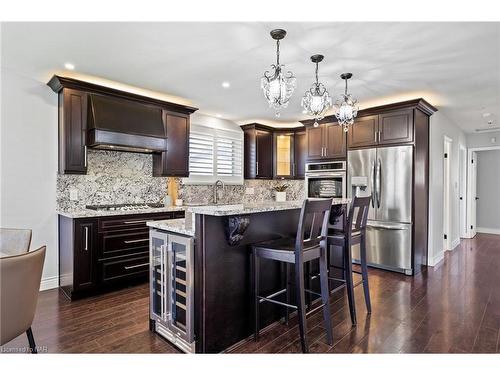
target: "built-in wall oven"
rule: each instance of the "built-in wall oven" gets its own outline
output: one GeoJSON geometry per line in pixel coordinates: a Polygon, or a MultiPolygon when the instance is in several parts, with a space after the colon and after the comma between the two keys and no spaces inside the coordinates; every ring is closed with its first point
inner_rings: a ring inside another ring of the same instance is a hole
{"type": "Polygon", "coordinates": [[[309,163],[306,164],[305,182],[306,196],[309,198],[346,198],[346,161],[331,161],[333,162],[309,163]]]}
{"type": "Polygon", "coordinates": [[[150,310],[151,328],[184,351],[190,353],[195,353],[194,328],[193,324],[194,320],[193,301],[194,295],[194,279],[193,268],[194,264],[193,251],[193,238],[181,236],[157,230],[150,230],[150,310]]]}

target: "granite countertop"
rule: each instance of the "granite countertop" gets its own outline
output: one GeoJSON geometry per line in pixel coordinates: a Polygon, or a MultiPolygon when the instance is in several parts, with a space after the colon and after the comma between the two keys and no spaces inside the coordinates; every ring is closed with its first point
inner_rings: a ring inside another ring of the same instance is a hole
{"type": "Polygon", "coordinates": [[[166,206],[168,207],[153,208],[132,210],[126,211],[112,211],[98,210],[86,209],[66,211],[57,211],[58,214],[69,218],[83,218],[90,217],[113,216],[129,215],[140,214],[159,213],[166,212],[181,211],[185,211],[187,207],[181,206],[166,206]]]}
{"type": "Polygon", "coordinates": [[[169,220],[163,220],[146,222],[148,227],[162,230],[181,234],[189,236],[195,236],[195,229],[191,224],[187,223],[187,219],[173,219],[169,220]]]}
{"type": "MultiPolygon", "coordinates": [[[[194,207],[187,207],[187,211],[197,214],[216,216],[223,216],[238,215],[285,210],[299,209],[302,207],[303,201],[290,201],[282,202],[270,201],[250,203],[219,205],[210,205],[194,207]]],[[[346,204],[350,203],[350,199],[334,199],[332,204],[346,204]]]]}

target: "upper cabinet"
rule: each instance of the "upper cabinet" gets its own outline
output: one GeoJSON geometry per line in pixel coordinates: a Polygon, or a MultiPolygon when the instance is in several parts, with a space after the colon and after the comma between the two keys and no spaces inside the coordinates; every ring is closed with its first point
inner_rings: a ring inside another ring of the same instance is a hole
{"type": "Polygon", "coordinates": [[[149,153],[153,154],[153,176],[178,176],[187,177],[189,173],[188,165],[189,153],[189,119],[195,108],[135,94],[66,77],[54,76],[47,84],[58,94],[59,104],[59,174],[87,174],[87,149],[112,149],[118,151],[149,153]]]}
{"type": "Polygon", "coordinates": [[[307,127],[307,160],[321,160],[345,158],[346,156],[346,135],[342,127],[335,122],[321,123],[318,127],[310,126],[307,127]]]}
{"type": "Polygon", "coordinates": [[[244,179],[271,179],[273,176],[273,135],[272,128],[266,127],[266,126],[254,123],[254,124],[245,125],[241,126],[244,132],[244,179]]]}
{"type": "Polygon", "coordinates": [[[59,146],[59,173],[64,174],[86,174],[87,170],[87,150],[86,141],[87,119],[87,108],[88,96],[86,92],[67,88],[64,88],[59,94],[59,138],[58,142],[59,146]]]}
{"type": "Polygon", "coordinates": [[[278,129],[255,123],[241,126],[244,132],[244,179],[291,179],[304,177],[305,164],[307,149],[306,134],[304,128],[298,128],[278,129]]]}
{"type": "Polygon", "coordinates": [[[153,153],[153,177],[164,176],[189,177],[189,136],[190,122],[189,115],[166,111],[163,111],[163,120],[166,128],[167,136],[167,152],[153,153]]]}
{"type": "Polygon", "coordinates": [[[342,136],[341,127],[336,125],[336,119],[334,115],[326,116],[317,128],[313,127],[313,120],[300,121],[307,127],[307,156],[309,160],[319,160],[341,158],[346,158],[346,149],[351,149],[400,144],[415,144],[416,122],[415,115],[420,114],[431,116],[437,109],[423,99],[417,99],[394,103],[360,110],[354,124],[350,126],[346,135],[342,136]],[[346,147],[345,138],[348,142],[346,147]]]}

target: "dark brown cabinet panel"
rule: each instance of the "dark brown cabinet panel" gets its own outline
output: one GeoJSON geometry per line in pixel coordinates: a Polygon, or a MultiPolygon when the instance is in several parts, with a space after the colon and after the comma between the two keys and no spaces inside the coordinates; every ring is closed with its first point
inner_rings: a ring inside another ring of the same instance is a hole
{"type": "Polygon", "coordinates": [[[307,135],[307,159],[322,159],[324,154],[323,130],[322,126],[317,127],[308,127],[306,131],[307,135]]]}
{"type": "Polygon", "coordinates": [[[79,266],[74,268],[74,290],[83,290],[91,288],[95,286],[96,278],[95,261],[96,257],[97,229],[97,220],[93,219],[77,220],[74,227],[75,233],[75,237],[74,262],[79,266]]]}
{"type": "Polygon", "coordinates": [[[81,91],[65,88],[59,94],[59,169],[59,173],[64,174],[85,174],[87,170],[86,149],[87,109],[87,94],[81,91]]]}
{"type": "Polygon", "coordinates": [[[349,128],[348,135],[348,146],[351,148],[369,146],[376,145],[378,140],[378,127],[379,119],[377,114],[373,116],[369,116],[361,117],[355,120],[354,124],[349,128]]]}
{"type": "Polygon", "coordinates": [[[267,127],[259,124],[250,124],[241,126],[244,132],[244,179],[257,179],[255,178],[269,179],[273,179],[273,140],[274,140],[272,128],[267,127]]]}
{"type": "Polygon", "coordinates": [[[413,109],[409,109],[407,110],[392,111],[385,113],[379,115],[379,144],[386,144],[412,142],[413,140],[413,109]]]}
{"type": "Polygon", "coordinates": [[[157,153],[153,155],[153,176],[164,176],[189,177],[189,135],[190,123],[188,115],[173,113],[174,112],[163,111],[163,117],[166,128],[167,136],[167,152],[157,153]]]}
{"type": "Polygon", "coordinates": [[[346,158],[346,134],[343,129],[343,127],[338,125],[338,123],[328,123],[323,125],[326,141],[325,158],[346,158]]]}
{"type": "Polygon", "coordinates": [[[256,135],[256,142],[257,146],[256,151],[257,156],[256,161],[256,178],[273,178],[273,135],[270,131],[257,130],[256,135]]]}
{"type": "Polygon", "coordinates": [[[346,136],[341,126],[336,123],[325,123],[321,124],[317,127],[307,127],[307,160],[322,160],[342,158],[346,158],[346,136]]]}
{"type": "Polygon", "coordinates": [[[294,178],[304,178],[305,174],[305,165],[307,157],[307,136],[305,131],[295,132],[294,139],[294,164],[293,162],[294,168],[294,178]]]}

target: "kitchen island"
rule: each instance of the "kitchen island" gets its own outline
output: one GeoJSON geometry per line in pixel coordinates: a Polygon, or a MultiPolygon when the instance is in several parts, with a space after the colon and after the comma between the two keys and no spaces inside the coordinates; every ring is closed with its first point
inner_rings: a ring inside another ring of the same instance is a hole
{"type": "MultiPolygon", "coordinates": [[[[201,353],[216,353],[224,351],[252,335],[253,331],[252,319],[250,251],[251,244],[283,237],[295,237],[302,201],[288,202],[267,202],[243,204],[190,207],[186,209],[186,219],[148,222],[151,232],[151,265],[152,301],[151,328],[174,342],[185,351],[201,353]],[[158,255],[167,262],[166,267],[158,262],[158,255]],[[162,294],[167,301],[160,301],[162,294]],[[185,271],[179,276],[178,269],[185,271]],[[175,248],[179,254],[178,262],[175,248]],[[159,242],[155,238],[165,239],[159,242]]],[[[261,293],[269,293],[282,287],[284,282],[280,263],[263,260],[261,264],[261,293]]],[[[265,303],[261,308],[261,322],[263,328],[284,316],[283,307],[265,303]]],[[[338,220],[349,200],[335,199],[330,223],[338,227],[343,225],[343,220],[338,220]]]]}

